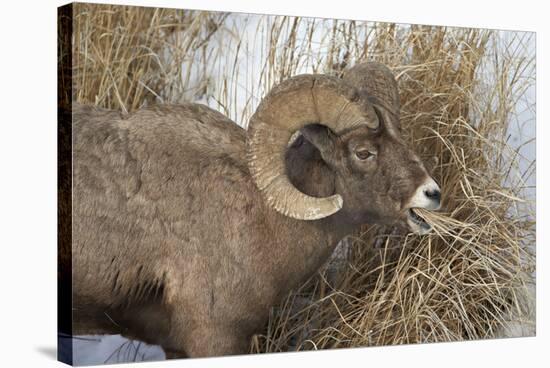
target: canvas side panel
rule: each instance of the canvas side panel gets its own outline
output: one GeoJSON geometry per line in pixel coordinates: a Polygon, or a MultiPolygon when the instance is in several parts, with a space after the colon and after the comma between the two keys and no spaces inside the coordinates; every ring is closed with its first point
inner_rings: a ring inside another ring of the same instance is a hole
{"type": "Polygon", "coordinates": [[[58,28],[58,87],[57,91],[58,105],[58,356],[58,360],[67,364],[73,365],[72,322],[72,212],[72,118],[71,114],[72,106],[72,50],[71,43],[73,27],[73,5],[69,4],[58,8],[57,24],[58,28]]]}

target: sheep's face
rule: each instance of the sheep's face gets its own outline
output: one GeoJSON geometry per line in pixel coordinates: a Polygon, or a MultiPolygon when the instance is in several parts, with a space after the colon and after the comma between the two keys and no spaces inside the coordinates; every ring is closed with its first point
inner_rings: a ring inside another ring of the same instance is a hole
{"type": "Polygon", "coordinates": [[[302,129],[302,135],[318,149],[323,160],[334,174],[335,192],[341,195],[343,200],[342,215],[351,223],[390,224],[400,223],[407,226],[411,231],[422,234],[430,231],[430,225],[413,213],[412,208],[438,209],[440,205],[440,189],[431,177],[418,157],[403,141],[398,130],[392,125],[381,123],[379,129],[373,130],[363,126],[354,129],[337,136],[322,125],[310,125],[302,129]]]}

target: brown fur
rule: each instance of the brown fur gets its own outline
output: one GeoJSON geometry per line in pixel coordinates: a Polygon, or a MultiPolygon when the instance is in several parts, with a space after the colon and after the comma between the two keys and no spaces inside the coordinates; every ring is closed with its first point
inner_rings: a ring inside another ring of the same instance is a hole
{"type": "Polygon", "coordinates": [[[179,106],[157,106],[141,110],[123,119],[115,112],[79,105],[73,106],[73,233],[72,258],[74,334],[119,334],[162,346],[168,357],[225,355],[248,352],[251,334],[260,332],[268,317],[269,309],[292,289],[307,279],[327,260],[340,239],[360,225],[369,222],[391,223],[404,219],[404,205],[427,174],[422,165],[388,125],[374,132],[362,126],[337,137],[318,125],[307,126],[288,150],[286,156],[288,174],[293,184],[304,193],[319,197],[339,193],[344,199],[344,209],[331,216],[317,221],[302,221],[283,216],[266,204],[249,174],[245,156],[246,132],[221,114],[201,105],[186,104],[179,106]],[[376,159],[358,162],[353,148],[359,145],[378,151],[376,159]]]}

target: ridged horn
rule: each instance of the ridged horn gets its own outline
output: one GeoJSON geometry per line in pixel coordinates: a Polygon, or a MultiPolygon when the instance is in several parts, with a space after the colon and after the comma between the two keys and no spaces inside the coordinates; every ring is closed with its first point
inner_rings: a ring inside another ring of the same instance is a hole
{"type": "Polygon", "coordinates": [[[355,87],[361,95],[366,95],[369,101],[374,104],[382,107],[390,113],[391,121],[396,128],[400,129],[400,101],[397,83],[393,73],[387,66],[376,62],[366,62],[354,66],[345,73],[343,79],[349,84],[355,87]]]}
{"type": "Polygon", "coordinates": [[[343,202],[342,197],[338,194],[323,198],[311,197],[299,191],[289,180],[286,174],[285,153],[289,140],[294,133],[306,125],[314,123],[323,124],[337,134],[345,130],[362,125],[377,129],[379,122],[376,113],[366,98],[357,93],[356,89],[340,79],[324,75],[301,75],[286,80],[272,89],[262,101],[249,122],[247,137],[247,153],[249,170],[258,188],[263,194],[269,205],[279,212],[290,217],[303,220],[314,220],[330,216],[342,208],[343,202]]]}

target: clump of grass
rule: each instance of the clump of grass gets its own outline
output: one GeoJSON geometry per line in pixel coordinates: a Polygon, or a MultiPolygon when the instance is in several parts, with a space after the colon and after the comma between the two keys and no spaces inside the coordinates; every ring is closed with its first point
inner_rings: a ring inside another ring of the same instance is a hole
{"type": "Polygon", "coordinates": [[[126,113],[155,102],[165,103],[174,102],[193,95],[201,86],[193,86],[193,91],[189,94],[190,75],[183,67],[184,63],[190,60],[194,53],[205,48],[210,38],[218,29],[227,15],[222,13],[213,13],[172,9],[76,3],[74,7],[73,34],[73,79],[75,94],[72,100],[118,110],[126,113]]]}
{"type": "Polygon", "coordinates": [[[435,229],[427,236],[408,235],[393,227],[368,226],[342,243],[338,267],[331,263],[274,309],[264,333],[253,338],[251,352],[267,352],[475,339],[501,336],[503,329],[514,320],[535,327],[527,296],[529,286],[533,284],[535,228],[533,202],[527,182],[534,172],[535,163],[522,156],[522,145],[510,145],[511,122],[524,123],[514,112],[521,105],[531,109],[534,102],[526,99],[526,92],[534,83],[534,56],[525,47],[532,41],[527,33],[500,33],[495,31],[272,16],[255,16],[162,9],[78,4],[75,9],[74,58],[75,100],[129,112],[152,102],[200,101],[218,110],[244,126],[261,99],[275,83],[298,73],[317,72],[340,76],[347,67],[369,59],[387,64],[397,76],[402,101],[401,120],[404,136],[426,162],[436,156],[439,160],[430,170],[444,193],[442,212],[418,211],[435,229]],[[245,29],[253,27],[252,37],[245,29]]]}

